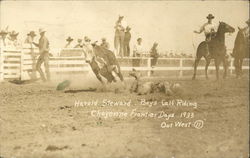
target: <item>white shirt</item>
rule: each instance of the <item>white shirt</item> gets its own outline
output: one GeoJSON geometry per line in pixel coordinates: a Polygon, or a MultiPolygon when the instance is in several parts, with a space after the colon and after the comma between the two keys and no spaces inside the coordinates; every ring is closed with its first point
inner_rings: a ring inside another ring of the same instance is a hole
{"type": "Polygon", "coordinates": [[[214,23],[208,23],[208,22],[204,24],[200,29],[200,31],[205,33],[205,35],[209,34],[213,32],[216,32],[217,28],[216,25],[212,24],[214,23]]]}
{"type": "Polygon", "coordinates": [[[141,43],[140,46],[137,42],[134,46],[133,51],[135,56],[141,56],[143,54],[144,50],[143,46],[142,45],[141,43]]]}

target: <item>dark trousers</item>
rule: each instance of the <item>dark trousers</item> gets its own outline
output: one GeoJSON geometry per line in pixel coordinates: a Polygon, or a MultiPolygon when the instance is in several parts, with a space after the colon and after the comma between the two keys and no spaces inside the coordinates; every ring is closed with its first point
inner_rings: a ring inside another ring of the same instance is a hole
{"type": "Polygon", "coordinates": [[[47,80],[48,81],[50,80],[50,76],[49,65],[49,52],[42,52],[38,58],[36,65],[36,69],[39,73],[41,77],[42,80],[45,81],[47,80]],[[44,63],[45,71],[47,79],[46,79],[44,74],[41,68],[42,63],[44,63]]]}
{"type": "Polygon", "coordinates": [[[125,42],[124,45],[124,56],[129,56],[130,54],[130,47],[129,42],[125,42]]]}
{"type": "Polygon", "coordinates": [[[151,59],[151,67],[155,66],[157,62],[158,57],[157,59],[157,57],[153,57],[153,59],[151,59]]]}

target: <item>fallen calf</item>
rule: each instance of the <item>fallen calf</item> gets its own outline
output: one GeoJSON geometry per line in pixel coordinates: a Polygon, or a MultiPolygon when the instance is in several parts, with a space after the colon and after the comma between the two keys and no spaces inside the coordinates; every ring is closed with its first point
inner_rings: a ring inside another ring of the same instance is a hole
{"type": "Polygon", "coordinates": [[[133,92],[138,94],[139,95],[143,95],[152,93],[157,92],[164,93],[169,96],[173,95],[177,93],[180,93],[182,89],[180,84],[178,83],[171,83],[167,81],[159,82],[153,83],[155,82],[144,82],[140,80],[141,75],[139,72],[134,69],[129,74],[129,75],[135,78],[135,79],[132,84],[130,88],[130,92],[132,93],[133,92]]]}

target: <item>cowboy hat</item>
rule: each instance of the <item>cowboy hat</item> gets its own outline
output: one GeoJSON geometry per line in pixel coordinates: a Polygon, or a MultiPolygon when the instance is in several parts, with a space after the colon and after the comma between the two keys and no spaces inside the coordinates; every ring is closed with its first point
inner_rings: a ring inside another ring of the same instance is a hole
{"type": "Polygon", "coordinates": [[[124,18],[124,16],[119,15],[119,18],[124,18]]]}
{"type": "Polygon", "coordinates": [[[106,38],[103,38],[100,40],[105,41],[106,41],[106,38]]]}
{"type": "Polygon", "coordinates": [[[34,31],[30,31],[27,35],[30,36],[34,36],[32,37],[36,36],[35,32],[34,31]]]}
{"type": "Polygon", "coordinates": [[[132,29],[128,26],[127,25],[126,30],[130,30],[132,29]]]}
{"type": "Polygon", "coordinates": [[[72,39],[70,36],[65,40],[68,41],[73,41],[73,37],[72,39]]]}
{"type": "Polygon", "coordinates": [[[153,45],[158,45],[157,41],[156,43],[155,41],[153,45]]]}
{"type": "Polygon", "coordinates": [[[1,30],[0,33],[0,35],[4,35],[8,34],[8,32],[4,30],[1,30]]]}
{"type": "Polygon", "coordinates": [[[84,39],[84,41],[89,41],[87,42],[91,41],[89,37],[87,36],[85,36],[84,39]]]}
{"type": "Polygon", "coordinates": [[[39,28],[39,33],[47,32],[43,29],[43,28],[39,28]]]}
{"type": "Polygon", "coordinates": [[[139,37],[138,39],[137,37],[137,41],[141,40],[143,39],[139,37]]]}
{"type": "Polygon", "coordinates": [[[214,16],[211,14],[210,13],[207,17],[207,19],[214,19],[214,16]]]}
{"type": "Polygon", "coordinates": [[[14,36],[12,37],[18,36],[19,33],[18,33],[13,30],[13,31],[9,33],[9,36],[14,36]]]}

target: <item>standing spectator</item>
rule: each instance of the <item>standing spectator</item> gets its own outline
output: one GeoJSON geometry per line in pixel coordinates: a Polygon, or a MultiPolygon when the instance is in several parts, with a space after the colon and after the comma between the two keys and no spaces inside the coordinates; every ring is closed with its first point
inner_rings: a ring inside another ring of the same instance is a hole
{"type": "Polygon", "coordinates": [[[91,39],[87,36],[84,37],[84,41],[83,45],[85,49],[86,47],[86,51],[89,53],[91,53],[92,49],[92,46],[90,42],[91,42],[91,39]]]}
{"type": "Polygon", "coordinates": [[[124,55],[126,56],[130,56],[130,47],[131,33],[130,32],[131,28],[128,26],[127,25],[126,29],[124,41],[124,49],[125,47],[124,51],[124,55]]]}
{"type": "Polygon", "coordinates": [[[73,48],[82,48],[82,39],[78,39],[77,42],[79,43],[73,48]]]}
{"type": "Polygon", "coordinates": [[[137,59],[133,59],[132,64],[134,67],[139,67],[140,65],[140,58],[138,57],[141,57],[143,53],[142,40],[142,38],[138,38],[137,41],[138,42],[134,45],[133,52],[133,57],[137,57],[137,59]]]}
{"type": "Polygon", "coordinates": [[[33,42],[36,35],[34,31],[30,31],[30,33],[28,33],[26,38],[24,42],[24,44],[28,44],[29,46],[29,47],[33,48],[33,42]]]}
{"type": "Polygon", "coordinates": [[[15,31],[13,31],[9,33],[9,38],[8,47],[18,49],[22,48],[21,47],[21,43],[18,41],[17,36],[20,34],[15,31]]]}
{"type": "Polygon", "coordinates": [[[102,38],[102,42],[100,46],[104,48],[109,49],[109,44],[106,40],[106,38],[102,38]]]}
{"type": "Polygon", "coordinates": [[[72,48],[72,44],[73,38],[71,38],[70,36],[66,39],[67,43],[64,48],[72,48]]]}
{"type": "Polygon", "coordinates": [[[152,58],[151,61],[151,66],[152,68],[155,67],[155,66],[157,62],[157,60],[159,56],[157,48],[158,44],[158,43],[155,42],[153,45],[153,46],[150,51],[150,57],[152,58]]]}
{"type": "Polygon", "coordinates": [[[33,44],[39,48],[39,50],[40,56],[39,56],[37,61],[36,68],[40,75],[42,80],[45,81],[50,81],[50,77],[49,64],[49,42],[45,35],[45,31],[46,32],[44,29],[40,28],[39,30],[40,36],[39,43],[37,43],[33,42],[33,44]],[[45,77],[43,72],[41,68],[41,64],[44,63],[46,76],[47,76],[47,80],[45,77]]]}
{"type": "Polygon", "coordinates": [[[115,54],[117,57],[118,53],[122,58],[124,55],[124,41],[125,33],[125,29],[127,25],[126,21],[124,21],[124,16],[119,16],[119,17],[115,24],[115,35],[114,42],[115,54]]]}
{"type": "Polygon", "coordinates": [[[1,30],[0,33],[0,46],[1,48],[6,46],[7,45],[6,42],[6,38],[8,34],[8,32],[4,30],[1,30]]]}

